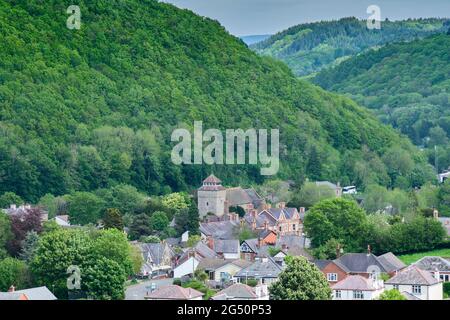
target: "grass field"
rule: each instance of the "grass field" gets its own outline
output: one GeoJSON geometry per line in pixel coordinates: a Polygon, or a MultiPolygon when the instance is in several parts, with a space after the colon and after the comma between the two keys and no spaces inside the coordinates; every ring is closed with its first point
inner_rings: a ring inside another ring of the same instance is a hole
{"type": "Polygon", "coordinates": [[[416,261],[425,256],[433,256],[450,257],[450,248],[445,248],[447,249],[439,249],[425,252],[410,254],[403,255],[399,255],[398,258],[408,265],[416,261]]]}

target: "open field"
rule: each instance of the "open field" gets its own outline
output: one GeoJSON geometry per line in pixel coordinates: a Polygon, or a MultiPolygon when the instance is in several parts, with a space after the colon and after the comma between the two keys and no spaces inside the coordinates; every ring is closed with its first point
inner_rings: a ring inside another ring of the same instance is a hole
{"type": "Polygon", "coordinates": [[[398,256],[400,260],[401,260],[406,264],[410,264],[416,261],[425,256],[435,256],[450,257],[450,248],[446,248],[444,249],[440,249],[429,251],[418,253],[411,254],[401,255],[398,256]]]}

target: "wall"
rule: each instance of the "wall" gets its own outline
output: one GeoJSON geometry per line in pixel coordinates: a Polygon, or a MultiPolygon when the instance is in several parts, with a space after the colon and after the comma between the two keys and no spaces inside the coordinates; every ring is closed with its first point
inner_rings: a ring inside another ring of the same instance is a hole
{"type": "Polygon", "coordinates": [[[194,271],[196,270],[199,263],[200,262],[196,259],[192,257],[190,257],[190,258],[181,264],[177,266],[174,270],[174,278],[179,278],[186,275],[193,273],[193,264],[194,266],[194,271]]]}

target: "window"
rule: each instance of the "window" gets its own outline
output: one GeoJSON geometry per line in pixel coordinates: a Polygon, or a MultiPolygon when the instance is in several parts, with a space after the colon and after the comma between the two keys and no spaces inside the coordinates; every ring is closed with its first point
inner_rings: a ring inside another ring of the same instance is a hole
{"type": "Polygon", "coordinates": [[[421,286],[419,285],[413,285],[412,288],[412,293],[415,294],[420,294],[422,293],[421,286]]]}
{"type": "Polygon", "coordinates": [[[296,229],[296,224],[293,224],[292,227],[293,227],[293,231],[297,230],[296,229]]]}
{"type": "Polygon", "coordinates": [[[335,293],[335,298],[337,299],[341,299],[342,295],[341,294],[341,290],[336,290],[335,293]]]}
{"type": "Polygon", "coordinates": [[[399,290],[399,285],[395,285],[397,284],[393,285],[393,289],[398,290],[399,290]]]}
{"type": "Polygon", "coordinates": [[[337,273],[327,273],[327,280],[331,282],[336,282],[338,278],[338,277],[337,273]]]}
{"type": "Polygon", "coordinates": [[[358,290],[354,290],[356,291],[353,291],[353,298],[356,299],[364,299],[364,295],[362,291],[358,290]]]}

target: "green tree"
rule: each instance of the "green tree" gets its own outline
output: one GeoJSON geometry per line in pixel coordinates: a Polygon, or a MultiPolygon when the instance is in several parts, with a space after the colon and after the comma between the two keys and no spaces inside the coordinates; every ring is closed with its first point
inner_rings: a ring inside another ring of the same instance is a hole
{"type": "Polygon", "coordinates": [[[8,216],[0,210],[0,259],[5,258],[7,255],[6,246],[8,242],[12,239],[13,235],[11,229],[11,222],[8,216]]]}
{"type": "Polygon", "coordinates": [[[69,209],[69,213],[72,224],[79,224],[84,225],[90,223],[96,223],[101,217],[101,212],[103,209],[105,204],[103,200],[94,194],[87,192],[76,192],[68,197],[69,209]]]}
{"type": "Polygon", "coordinates": [[[343,245],[348,252],[363,250],[366,245],[365,241],[368,231],[368,227],[366,213],[359,207],[355,201],[342,198],[334,198],[336,199],[323,200],[311,208],[305,217],[304,226],[306,233],[311,239],[312,245],[317,248],[323,245],[330,239],[341,239],[343,245]]]}
{"type": "Polygon", "coordinates": [[[30,277],[27,266],[23,261],[13,258],[6,258],[0,261],[0,292],[6,292],[12,285],[16,287],[16,289],[23,289],[28,288],[31,283],[30,277]]]}
{"type": "Polygon", "coordinates": [[[187,242],[187,247],[191,248],[195,246],[200,240],[201,242],[201,236],[197,235],[190,235],[187,242]]]}
{"type": "Polygon", "coordinates": [[[104,214],[103,217],[103,223],[105,228],[108,229],[114,228],[122,231],[124,227],[124,223],[123,221],[121,212],[117,209],[113,208],[109,208],[107,209],[106,209],[104,214]]]}
{"type": "Polygon", "coordinates": [[[191,202],[191,201],[188,194],[186,193],[172,193],[162,197],[162,203],[166,208],[176,211],[174,212],[179,212],[184,209],[188,208],[191,202]]]}
{"type": "Polygon", "coordinates": [[[167,216],[164,212],[158,211],[153,213],[150,219],[150,223],[153,230],[160,231],[160,232],[165,230],[168,226],[169,224],[169,220],[167,216]]]}
{"type": "Polygon", "coordinates": [[[24,202],[21,197],[17,195],[13,192],[7,192],[0,196],[0,208],[5,209],[10,207],[10,205],[14,204],[18,206],[24,204],[24,202]]]}
{"type": "Polygon", "coordinates": [[[186,231],[189,231],[191,235],[198,234],[199,226],[199,217],[198,210],[195,204],[192,201],[188,209],[184,209],[180,211],[180,213],[175,216],[175,224],[176,222],[175,228],[180,235],[186,231]]]}
{"type": "Polygon", "coordinates": [[[150,219],[147,214],[142,213],[135,216],[130,226],[129,233],[131,239],[134,240],[140,239],[143,236],[147,236],[151,234],[152,232],[151,223],[150,219]]]}
{"type": "Polygon", "coordinates": [[[313,264],[312,264],[302,257],[294,257],[288,256],[286,259],[286,268],[281,273],[277,282],[272,283],[269,289],[271,300],[327,300],[331,299],[331,290],[325,277],[321,271],[313,264]]]}
{"type": "Polygon", "coordinates": [[[390,289],[392,290],[387,290],[382,293],[379,297],[379,300],[407,300],[405,296],[402,295],[399,291],[395,289],[390,289]]]}
{"type": "Polygon", "coordinates": [[[102,256],[88,261],[82,271],[83,276],[82,279],[82,284],[86,291],[88,298],[99,300],[120,300],[124,299],[125,293],[124,284],[126,280],[126,277],[120,264],[115,261],[102,256]]]}
{"type": "Polygon", "coordinates": [[[334,190],[327,186],[319,185],[314,184],[316,183],[310,182],[305,182],[299,190],[295,192],[292,200],[291,201],[291,205],[298,207],[304,207],[309,208],[322,200],[328,199],[336,197],[334,190]]]}
{"type": "Polygon", "coordinates": [[[22,250],[19,255],[20,259],[26,262],[26,263],[30,263],[32,260],[36,250],[38,244],[39,238],[39,234],[35,231],[31,231],[27,233],[22,245],[22,250]]]}

